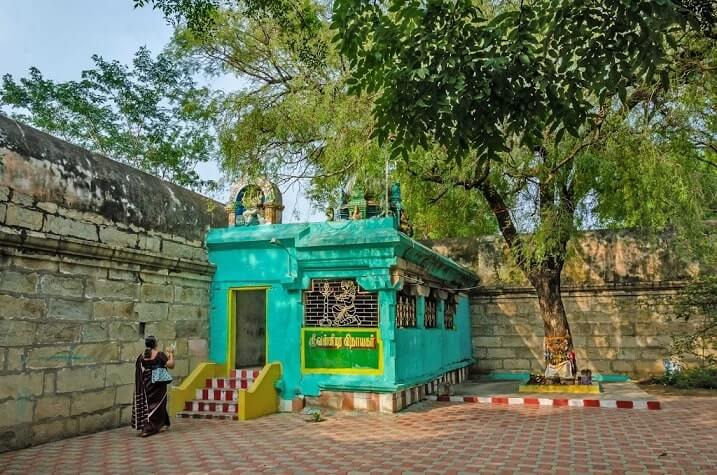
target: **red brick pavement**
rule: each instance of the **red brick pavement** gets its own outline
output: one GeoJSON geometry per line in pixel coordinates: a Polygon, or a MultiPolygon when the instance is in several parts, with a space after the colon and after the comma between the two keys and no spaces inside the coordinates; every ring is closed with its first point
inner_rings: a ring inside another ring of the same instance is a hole
{"type": "Polygon", "coordinates": [[[307,423],[304,416],[297,414],[279,414],[248,422],[230,422],[207,420],[178,420],[170,431],[143,440],[127,427],[47,444],[24,450],[0,454],[0,473],[117,473],[164,473],[169,474],[270,472],[274,473],[399,472],[448,473],[472,472],[502,474],[543,473],[548,474],[591,473],[596,474],[651,473],[717,474],[717,398],[682,398],[665,402],[663,411],[643,411],[589,408],[479,405],[426,402],[418,404],[399,414],[334,413],[321,423],[307,423]]]}

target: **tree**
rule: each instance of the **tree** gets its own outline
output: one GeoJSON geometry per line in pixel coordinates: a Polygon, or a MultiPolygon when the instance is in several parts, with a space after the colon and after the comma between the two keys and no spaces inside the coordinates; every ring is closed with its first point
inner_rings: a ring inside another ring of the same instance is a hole
{"type": "Polygon", "coordinates": [[[342,52],[336,52],[327,38],[331,35],[322,6],[299,0],[223,2],[212,0],[155,0],[154,4],[191,34],[210,64],[222,64],[251,82],[238,96],[232,117],[220,128],[229,140],[222,140],[224,153],[237,159],[228,168],[273,170],[276,174],[296,166],[312,179],[311,196],[318,202],[330,202],[350,171],[369,185],[382,182],[389,147],[397,160],[392,173],[404,183],[420,236],[465,235],[499,228],[517,264],[537,289],[547,339],[559,339],[572,349],[572,339],[560,292],[560,275],[571,239],[579,228],[596,224],[661,227],[678,222],[695,226],[705,214],[715,182],[708,149],[680,139],[668,123],[679,123],[687,136],[693,132],[698,104],[679,114],[666,114],[681,107],[685,89],[711,75],[708,68],[684,75],[692,67],[678,60],[689,40],[676,44],[679,27],[689,18],[704,36],[709,35],[708,14],[685,16],[682,11],[641,2],[613,2],[574,6],[572,2],[488,2],[481,11],[476,2],[337,2],[333,14],[342,52]],[[261,55],[251,43],[254,22],[269,24],[274,35],[264,36],[261,55]],[[280,70],[297,71],[286,81],[276,75],[277,60],[280,70]],[[236,14],[233,26],[225,23],[228,9],[236,14]],[[672,78],[680,87],[669,88],[670,71],[675,66],[672,78]],[[346,97],[347,86],[363,94],[346,97]],[[239,57],[250,62],[231,64],[239,57]],[[377,136],[387,148],[370,139],[377,136]],[[367,118],[373,108],[375,121],[367,118]]]}
{"type": "Polygon", "coordinates": [[[9,113],[19,120],[71,142],[123,162],[172,182],[197,189],[207,189],[212,183],[201,180],[194,169],[198,163],[215,159],[215,140],[202,103],[208,96],[208,91],[198,87],[193,78],[194,67],[189,63],[178,61],[168,54],[161,54],[154,58],[146,48],[142,48],[135,54],[131,68],[116,61],[107,61],[96,55],[92,57],[96,67],[82,72],[80,81],[56,82],[46,79],[37,68],[31,68],[28,76],[17,81],[10,75],[3,76],[0,91],[0,105],[10,106],[9,113]]]}
{"type": "Polygon", "coordinates": [[[373,94],[376,134],[382,143],[393,143],[393,154],[410,163],[412,150],[440,147],[447,158],[413,166],[415,176],[443,187],[459,187],[479,193],[486,200],[515,262],[536,290],[545,331],[546,349],[558,353],[556,361],[564,363],[574,347],[561,296],[560,278],[570,240],[585,217],[596,216],[615,222],[663,226],[685,218],[700,221],[705,215],[703,198],[714,184],[713,160],[702,151],[687,157],[678,155],[675,141],[660,142],[653,133],[665,120],[657,106],[666,106],[671,68],[685,43],[679,43],[687,27],[701,37],[714,37],[715,5],[711,2],[660,2],[635,0],[498,2],[495,16],[472,0],[376,1],[335,0],[333,18],[341,51],[350,61],[353,77],[347,82],[356,93],[373,94]],[[671,191],[679,191],[678,204],[662,202],[671,191]],[[649,147],[650,157],[641,157],[642,147],[649,147]],[[691,186],[698,190],[696,196],[685,193],[691,186]],[[621,147],[628,143],[630,155],[621,147]]]}
{"type": "Polygon", "coordinates": [[[426,184],[410,180],[404,167],[390,163],[388,151],[373,138],[372,95],[354,96],[346,93],[347,64],[333,43],[327,6],[320,2],[288,1],[284,2],[235,1],[227,2],[167,0],[153,2],[177,28],[173,50],[174,54],[201,63],[209,74],[238,77],[240,88],[218,95],[210,106],[219,135],[223,171],[228,175],[267,175],[283,185],[298,181],[305,187],[305,192],[315,206],[337,206],[341,189],[353,177],[359,186],[379,197],[384,195],[386,166],[390,167],[390,180],[400,179],[404,186],[405,202],[417,233],[424,237],[439,237],[449,231],[454,235],[467,235],[496,229],[476,208],[484,205],[474,196],[459,189],[445,191],[439,195],[426,184]]]}

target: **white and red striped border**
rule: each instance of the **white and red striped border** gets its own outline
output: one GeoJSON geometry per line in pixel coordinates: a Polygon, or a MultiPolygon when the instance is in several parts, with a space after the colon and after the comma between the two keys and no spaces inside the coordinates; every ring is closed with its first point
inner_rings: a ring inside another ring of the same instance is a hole
{"type": "Polygon", "coordinates": [[[502,405],[520,405],[541,406],[564,407],[583,407],[629,409],[640,409],[657,410],[661,409],[660,401],[634,400],[592,399],[556,399],[546,398],[524,397],[490,396],[445,396],[427,395],[426,399],[430,401],[437,401],[502,405]]]}

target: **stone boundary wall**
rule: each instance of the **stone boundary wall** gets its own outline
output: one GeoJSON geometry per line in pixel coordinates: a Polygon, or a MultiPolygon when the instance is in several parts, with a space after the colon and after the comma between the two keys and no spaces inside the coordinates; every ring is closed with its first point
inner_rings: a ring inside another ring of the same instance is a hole
{"type": "Polygon", "coordinates": [[[61,438],[129,424],[134,381],[134,360],[143,348],[144,335],[156,334],[162,345],[177,343],[177,363],[173,373],[178,383],[196,363],[207,359],[209,289],[214,268],[208,261],[202,241],[208,226],[226,226],[226,216],[218,203],[0,116],[0,452],[61,438]]]}
{"type": "MultiPolygon", "coordinates": [[[[603,374],[627,374],[636,379],[664,372],[662,361],[667,355],[672,334],[688,332],[695,323],[670,320],[675,296],[694,275],[714,271],[683,259],[674,251],[670,236],[648,237],[635,230],[586,232],[574,245],[562,274],[563,298],[575,344],[579,368],[588,368],[603,374]]],[[[481,286],[472,295],[472,320],[473,354],[477,361],[472,370],[478,372],[543,371],[543,328],[536,295],[521,272],[510,264],[502,241],[496,238],[446,240],[427,243],[437,251],[452,258],[475,271],[481,279],[481,286]]]]}

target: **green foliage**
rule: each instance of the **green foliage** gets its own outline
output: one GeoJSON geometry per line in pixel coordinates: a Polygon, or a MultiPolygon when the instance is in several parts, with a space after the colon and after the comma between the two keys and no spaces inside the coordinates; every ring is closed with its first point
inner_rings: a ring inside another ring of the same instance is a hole
{"type": "Polygon", "coordinates": [[[194,169],[197,163],[215,159],[215,142],[207,118],[204,114],[207,91],[197,87],[192,76],[193,70],[190,64],[176,60],[164,53],[154,58],[147,49],[142,48],[135,55],[131,68],[116,61],[108,61],[97,55],[92,57],[96,67],[82,72],[80,81],[55,82],[45,78],[37,68],[30,68],[29,76],[17,80],[10,75],[3,76],[0,88],[0,105],[9,106],[7,110],[13,117],[66,140],[184,186],[205,190],[211,184],[200,180],[194,169]]]}
{"type": "Polygon", "coordinates": [[[653,378],[654,383],[672,386],[682,389],[717,389],[717,368],[696,367],[694,368],[688,368],[681,371],[672,373],[659,378],[653,378]]]}
{"type": "MultiPolygon", "coordinates": [[[[717,372],[717,276],[708,276],[703,279],[690,283],[679,296],[675,306],[676,313],[675,318],[686,322],[690,321],[694,323],[694,330],[688,334],[676,335],[672,337],[671,354],[680,360],[688,359],[697,361],[700,368],[711,368],[717,372]]],[[[717,377],[717,373],[712,373],[713,380],[717,377]]]]}

